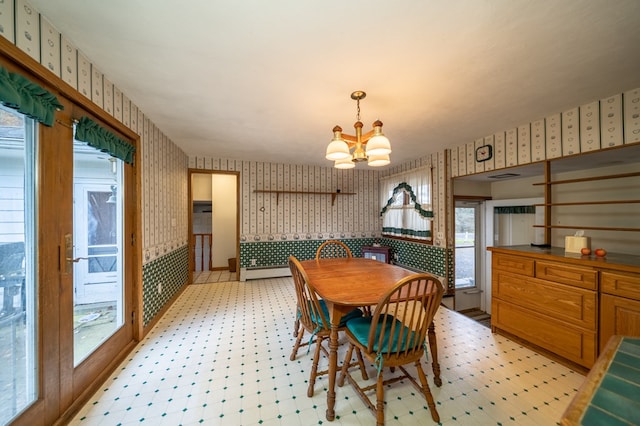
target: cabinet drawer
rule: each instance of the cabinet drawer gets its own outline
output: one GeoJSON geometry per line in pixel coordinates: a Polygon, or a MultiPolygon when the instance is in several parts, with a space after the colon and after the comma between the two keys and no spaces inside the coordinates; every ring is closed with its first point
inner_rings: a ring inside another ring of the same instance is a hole
{"type": "Polygon", "coordinates": [[[492,326],[510,333],[567,359],[589,368],[594,364],[596,356],[596,332],[582,329],[546,316],[497,299],[493,299],[492,306],[492,326]]]}
{"type": "Polygon", "coordinates": [[[492,257],[492,268],[495,270],[500,270],[533,277],[534,273],[534,263],[533,259],[521,257],[494,253],[492,257]]]}
{"type": "Polygon", "coordinates": [[[633,299],[640,300],[640,275],[636,274],[628,274],[620,272],[613,273],[613,272],[603,272],[601,274],[601,290],[602,292],[633,299]]]}
{"type": "Polygon", "coordinates": [[[502,272],[496,272],[493,284],[493,297],[522,307],[592,331],[596,331],[597,319],[597,297],[596,292],[565,285],[547,282],[536,278],[529,278],[502,272]]]}
{"type": "Polygon", "coordinates": [[[538,261],[535,267],[535,277],[563,284],[571,285],[592,290],[597,290],[597,271],[592,269],[570,266],[561,264],[538,261]]]}

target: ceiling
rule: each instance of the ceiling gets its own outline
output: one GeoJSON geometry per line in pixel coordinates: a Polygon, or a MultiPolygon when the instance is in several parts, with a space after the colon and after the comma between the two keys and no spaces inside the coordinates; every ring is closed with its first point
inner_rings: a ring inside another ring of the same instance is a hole
{"type": "Polygon", "coordinates": [[[361,117],[366,132],[377,118],[384,122],[384,132],[392,142],[392,166],[557,113],[588,102],[640,87],[640,0],[405,0],[397,1],[375,0],[273,1],[191,0],[186,3],[166,0],[29,0],[58,30],[68,38],[174,142],[188,155],[284,163],[332,166],[323,156],[335,124],[341,125],[346,133],[355,134],[356,105],[349,95],[357,89],[368,93],[361,103],[361,117]]]}

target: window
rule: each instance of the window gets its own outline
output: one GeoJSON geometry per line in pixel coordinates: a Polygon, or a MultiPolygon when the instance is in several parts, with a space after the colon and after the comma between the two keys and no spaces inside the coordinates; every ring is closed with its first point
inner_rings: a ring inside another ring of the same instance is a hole
{"type": "Polygon", "coordinates": [[[0,348],[0,390],[0,424],[10,423],[13,418],[36,400],[38,393],[38,351],[36,305],[37,284],[35,263],[36,223],[36,204],[35,160],[36,156],[35,121],[12,109],[0,107],[0,348]]]}
{"type": "Polygon", "coordinates": [[[381,179],[380,192],[380,199],[382,204],[380,214],[383,218],[382,235],[396,237],[400,237],[425,241],[432,241],[432,221],[433,215],[431,201],[431,167],[418,169],[381,179]]]}

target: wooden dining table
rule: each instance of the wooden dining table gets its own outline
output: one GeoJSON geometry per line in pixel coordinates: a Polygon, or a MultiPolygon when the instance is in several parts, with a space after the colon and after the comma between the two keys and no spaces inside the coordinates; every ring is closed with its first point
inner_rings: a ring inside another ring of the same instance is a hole
{"type": "MultiPolygon", "coordinates": [[[[336,398],[335,387],[337,368],[338,328],[341,317],[356,307],[370,306],[378,303],[382,296],[400,280],[415,273],[406,269],[393,265],[365,258],[332,258],[330,259],[318,259],[302,261],[301,264],[308,277],[309,283],[326,303],[330,315],[331,329],[329,341],[329,383],[327,395],[327,403],[326,418],[330,421],[335,419],[335,402],[336,398]]],[[[441,386],[440,370],[437,358],[437,347],[435,339],[435,332],[433,322],[429,329],[428,337],[436,386],[441,386]]]]}

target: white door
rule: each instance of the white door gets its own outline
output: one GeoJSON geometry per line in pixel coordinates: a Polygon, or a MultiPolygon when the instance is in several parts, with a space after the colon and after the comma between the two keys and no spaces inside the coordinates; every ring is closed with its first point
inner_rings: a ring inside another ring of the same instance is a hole
{"type": "Polygon", "coordinates": [[[75,305],[106,302],[117,300],[120,292],[119,271],[118,263],[120,257],[118,243],[121,239],[121,221],[118,205],[120,199],[114,189],[115,185],[107,183],[75,183],[74,205],[74,215],[75,227],[74,256],[77,260],[74,269],[75,305]]]}

